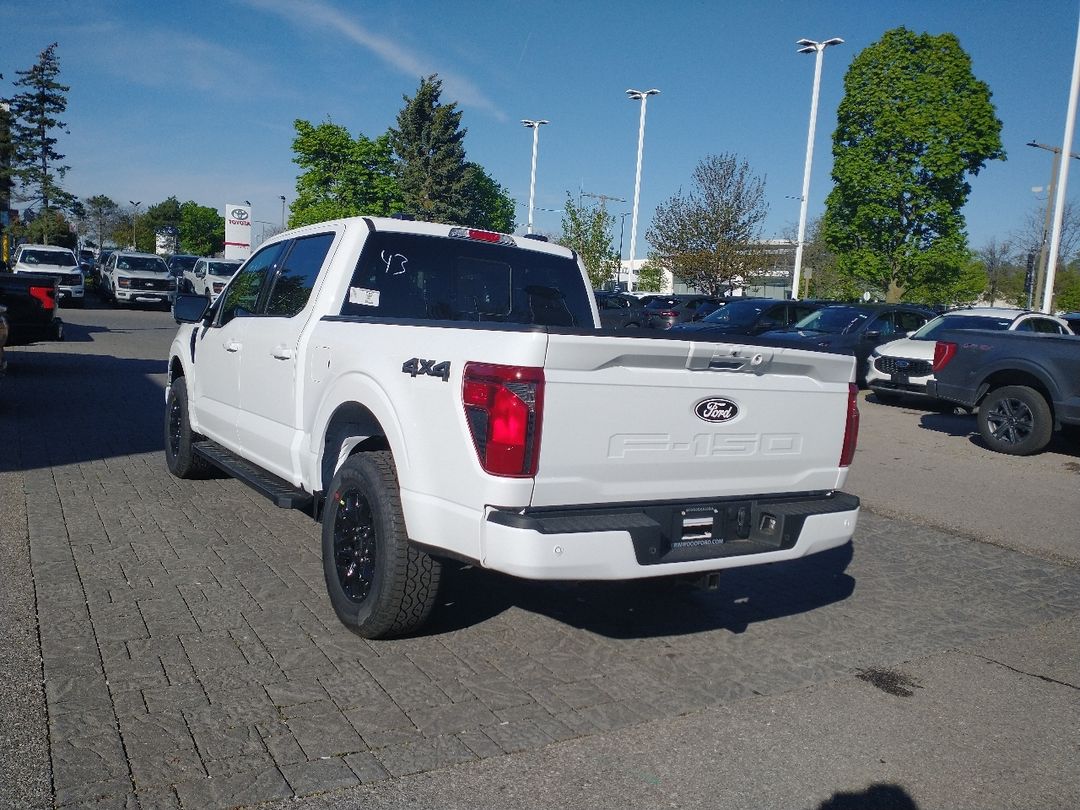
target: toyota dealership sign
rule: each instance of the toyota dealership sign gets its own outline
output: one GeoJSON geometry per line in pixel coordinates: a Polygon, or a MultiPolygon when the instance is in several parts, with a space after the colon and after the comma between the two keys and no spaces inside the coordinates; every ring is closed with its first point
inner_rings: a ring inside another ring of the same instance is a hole
{"type": "Polygon", "coordinates": [[[251,209],[248,205],[226,204],[225,209],[225,232],[224,257],[228,259],[245,259],[250,255],[252,239],[251,234],[251,209]]]}

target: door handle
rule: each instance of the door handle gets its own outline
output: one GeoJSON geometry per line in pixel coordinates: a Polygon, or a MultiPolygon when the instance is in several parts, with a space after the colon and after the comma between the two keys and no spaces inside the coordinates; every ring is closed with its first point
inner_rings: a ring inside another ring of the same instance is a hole
{"type": "Polygon", "coordinates": [[[293,353],[292,349],[286,346],[277,346],[272,351],[272,356],[277,359],[284,360],[288,360],[293,358],[293,353]]]}
{"type": "Polygon", "coordinates": [[[236,352],[240,350],[243,344],[233,340],[229,340],[224,344],[224,348],[229,352],[236,352]]]}

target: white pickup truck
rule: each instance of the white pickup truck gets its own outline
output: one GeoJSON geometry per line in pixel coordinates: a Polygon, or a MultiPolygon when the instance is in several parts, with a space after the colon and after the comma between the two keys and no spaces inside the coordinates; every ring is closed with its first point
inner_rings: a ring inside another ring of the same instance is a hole
{"type": "Polygon", "coordinates": [[[729,568],[791,559],[845,544],[855,531],[859,500],[841,491],[855,447],[858,425],[853,357],[752,341],[603,333],[583,266],[571,250],[538,240],[444,225],[375,218],[353,218],[294,229],[276,236],[248,259],[213,305],[201,297],[179,296],[172,311],[180,327],[171,347],[166,395],[165,452],[168,468],[178,477],[196,477],[214,464],[271,497],[280,506],[306,509],[321,517],[324,572],[330,600],[341,621],[366,638],[407,634],[424,623],[434,606],[443,558],[459,559],[523,578],[601,580],[707,574],[729,568]]]}

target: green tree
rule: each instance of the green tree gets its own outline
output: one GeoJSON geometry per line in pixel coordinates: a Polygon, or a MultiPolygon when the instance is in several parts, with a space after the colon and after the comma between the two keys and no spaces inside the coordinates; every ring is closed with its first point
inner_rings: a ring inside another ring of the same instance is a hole
{"type": "Polygon", "coordinates": [[[1080,311],[1080,269],[1074,264],[1057,273],[1055,281],[1055,297],[1054,302],[1056,309],[1064,311],[1080,311]]]}
{"type": "Polygon", "coordinates": [[[44,212],[34,212],[29,220],[15,223],[11,229],[12,236],[17,240],[38,244],[52,244],[73,249],[77,246],[77,237],[71,230],[70,223],[61,211],[53,207],[44,212]]]}
{"type": "Polygon", "coordinates": [[[911,288],[945,287],[964,273],[968,260],[964,217],[961,212],[970,192],[967,175],[977,175],[988,160],[1005,158],[998,121],[988,86],[973,76],[970,59],[954,34],[917,34],[903,27],[891,30],[856,56],[845,77],[845,94],[838,111],[838,124],[833,136],[833,189],[827,198],[824,233],[829,246],[836,252],[839,270],[884,293],[887,301],[900,301],[911,288]]]}
{"type": "Polygon", "coordinates": [[[290,208],[289,226],[294,227],[343,217],[364,215],[387,216],[401,210],[403,205],[389,135],[385,134],[373,140],[359,134],[354,140],[345,128],[328,121],[316,126],[307,121],[296,119],[293,124],[297,134],[293,142],[294,161],[302,170],[297,180],[297,198],[290,208]]]}
{"type": "Polygon", "coordinates": [[[710,295],[729,293],[736,287],[752,281],[765,267],[767,259],[761,240],[761,228],[769,209],[765,199],[765,182],[753,174],[748,163],[730,153],[704,158],[694,170],[690,192],[680,191],[657,207],[647,237],[660,261],[677,277],[696,289],[710,295]]]}
{"type": "Polygon", "coordinates": [[[186,201],[180,207],[179,236],[180,252],[202,256],[212,256],[223,250],[225,220],[216,209],[201,205],[193,201],[186,201]]]}
{"type": "Polygon", "coordinates": [[[663,266],[651,255],[648,260],[639,267],[636,280],[635,290],[650,291],[658,292],[664,289],[665,285],[665,276],[663,266]]]}
{"type": "Polygon", "coordinates": [[[514,203],[507,190],[490,177],[479,164],[470,162],[466,164],[467,183],[465,192],[466,212],[461,223],[466,226],[505,233],[512,233],[516,225],[514,203]]]}
{"type": "Polygon", "coordinates": [[[114,223],[119,212],[118,204],[107,196],[99,194],[83,200],[84,212],[84,219],[88,232],[99,247],[101,247],[114,229],[114,223]]]}
{"type": "Polygon", "coordinates": [[[602,206],[579,205],[568,192],[562,222],[562,233],[556,242],[577,252],[584,264],[593,288],[598,290],[606,282],[613,279],[619,266],[619,257],[612,248],[614,219],[602,206]]]}
{"type": "Polygon", "coordinates": [[[397,117],[397,128],[389,130],[390,142],[397,157],[402,196],[407,211],[422,220],[464,224],[469,214],[468,190],[470,177],[466,162],[463,142],[466,131],[460,125],[462,114],[455,103],[443,104],[440,100],[442,82],[434,74],[422,79],[414,98],[404,97],[405,105],[397,117]]]}
{"type": "Polygon", "coordinates": [[[146,226],[153,234],[166,227],[179,228],[181,220],[181,205],[176,196],[170,196],[165,200],[154,205],[147,207],[139,216],[140,224],[146,226]]]}
{"type": "Polygon", "coordinates": [[[41,237],[46,244],[54,233],[51,229],[53,217],[46,215],[54,209],[66,209],[75,201],[74,197],[59,186],[69,167],[60,163],[65,156],[56,151],[58,140],[53,134],[57,129],[66,132],[65,125],[58,117],[66,110],[69,87],[56,81],[61,69],[56,53],[57,43],[53,43],[39,54],[37,63],[27,70],[15,72],[20,78],[13,82],[14,87],[26,88],[11,98],[12,172],[20,187],[19,199],[37,204],[43,228],[41,237]]]}

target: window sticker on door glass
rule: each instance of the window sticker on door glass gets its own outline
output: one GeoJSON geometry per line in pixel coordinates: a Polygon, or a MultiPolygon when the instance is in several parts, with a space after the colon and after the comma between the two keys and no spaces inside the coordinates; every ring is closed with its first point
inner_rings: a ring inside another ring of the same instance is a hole
{"type": "Polygon", "coordinates": [[[380,300],[380,291],[358,287],[349,287],[349,303],[365,306],[378,307],[380,300]]]}
{"type": "Polygon", "coordinates": [[[406,266],[409,260],[400,253],[393,253],[383,250],[380,255],[385,265],[385,272],[390,275],[399,275],[406,272],[406,266]]]}

